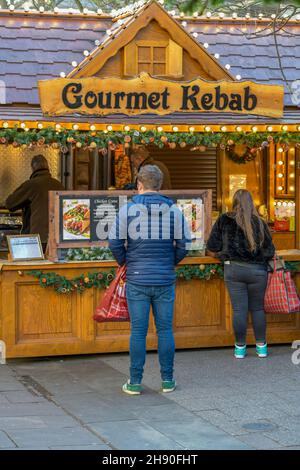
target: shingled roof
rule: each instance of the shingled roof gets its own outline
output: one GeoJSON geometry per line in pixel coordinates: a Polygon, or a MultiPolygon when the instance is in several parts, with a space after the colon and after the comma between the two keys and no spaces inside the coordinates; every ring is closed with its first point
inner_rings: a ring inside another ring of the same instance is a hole
{"type": "MultiPolygon", "coordinates": [[[[62,71],[68,74],[72,69],[71,61],[82,62],[84,49],[90,51],[95,48],[95,40],[102,41],[108,29],[112,27],[112,19],[108,17],[63,15],[37,15],[16,12],[12,15],[0,13],[0,79],[6,84],[6,104],[39,105],[37,81],[42,79],[57,78],[62,71]]],[[[208,43],[210,54],[220,53],[219,61],[224,66],[229,63],[232,76],[241,75],[242,79],[248,79],[263,83],[274,84],[283,84],[285,88],[285,106],[292,106],[290,93],[284,80],[277,54],[273,36],[257,37],[252,34],[258,26],[255,22],[242,19],[235,20],[223,19],[225,20],[197,18],[187,22],[186,29],[191,33],[197,33],[197,39],[201,44],[208,43]]],[[[278,49],[281,56],[281,63],[289,84],[300,78],[300,24],[294,22],[287,25],[284,30],[278,33],[278,49]]]]}

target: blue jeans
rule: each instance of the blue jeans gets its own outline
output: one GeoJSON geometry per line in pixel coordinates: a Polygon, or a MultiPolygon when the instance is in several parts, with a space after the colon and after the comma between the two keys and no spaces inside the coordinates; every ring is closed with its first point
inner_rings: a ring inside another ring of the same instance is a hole
{"type": "Polygon", "coordinates": [[[130,382],[133,384],[140,384],[142,380],[144,367],[146,356],[146,339],[149,323],[150,305],[152,307],[158,338],[158,353],[162,380],[172,380],[175,350],[175,345],[173,333],[173,311],[175,296],[175,284],[164,286],[154,286],[140,285],[127,282],[126,287],[126,293],[130,317],[131,326],[130,347],[130,382]]]}

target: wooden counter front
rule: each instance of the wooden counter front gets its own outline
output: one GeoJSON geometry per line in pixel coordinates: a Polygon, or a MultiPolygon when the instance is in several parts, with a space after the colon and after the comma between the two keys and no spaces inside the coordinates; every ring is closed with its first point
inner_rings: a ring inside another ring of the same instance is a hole
{"type": "MultiPolygon", "coordinates": [[[[103,291],[95,289],[88,289],[82,294],[59,295],[50,288],[41,288],[36,279],[26,274],[26,270],[37,269],[47,272],[52,271],[70,278],[89,272],[108,270],[116,264],[112,262],[46,263],[35,264],[21,263],[16,264],[6,263],[2,266],[0,298],[0,337],[6,344],[8,358],[19,357],[64,355],[128,351],[129,339],[129,323],[118,323],[96,324],[92,319],[92,315],[103,291]]],[[[178,280],[177,287],[174,324],[176,348],[193,348],[227,346],[234,343],[232,328],[232,314],[229,297],[223,281],[219,279],[204,281],[195,279],[190,281],[178,280]]],[[[268,315],[268,343],[289,343],[300,338],[300,314],[294,315],[268,315]]],[[[147,348],[156,350],[157,344],[153,322],[151,317],[147,348]]],[[[186,258],[182,264],[216,263],[215,259],[206,257],[204,258],[186,258]]],[[[287,260],[300,260],[300,251],[292,250],[287,252],[282,252],[287,260]]],[[[247,342],[254,343],[254,338],[250,329],[247,342]]],[[[300,290],[300,273],[295,275],[297,284],[300,290]]]]}

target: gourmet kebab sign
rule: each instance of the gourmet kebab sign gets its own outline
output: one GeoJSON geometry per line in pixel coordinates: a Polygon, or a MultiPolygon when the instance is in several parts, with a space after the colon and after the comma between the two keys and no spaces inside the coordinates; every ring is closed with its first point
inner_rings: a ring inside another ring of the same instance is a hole
{"type": "Polygon", "coordinates": [[[43,113],[47,115],[79,114],[98,115],[118,114],[137,115],[146,113],[167,114],[178,112],[217,112],[260,115],[278,118],[282,116],[283,112],[284,88],[279,85],[265,85],[247,81],[240,82],[230,81],[209,82],[199,78],[188,82],[171,81],[154,78],[147,73],[143,73],[134,79],[104,78],[91,77],[80,79],[67,79],[63,78],[39,81],[40,102],[43,113]]]}

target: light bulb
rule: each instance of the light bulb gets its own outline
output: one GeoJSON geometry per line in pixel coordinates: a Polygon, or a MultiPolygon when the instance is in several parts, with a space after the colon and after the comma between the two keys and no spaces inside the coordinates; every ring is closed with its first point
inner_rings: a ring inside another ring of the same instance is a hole
{"type": "Polygon", "coordinates": [[[14,5],[10,5],[9,8],[10,11],[14,11],[15,8],[14,5]]]}
{"type": "Polygon", "coordinates": [[[163,131],[163,127],[159,126],[158,128],[157,126],[157,130],[158,132],[162,132],[163,131]]]}
{"type": "Polygon", "coordinates": [[[44,13],[45,9],[43,6],[40,6],[39,9],[40,13],[44,13]]]}
{"type": "Polygon", "coordinates": [[[232,18],[235,19],[239,16],[238,15],[235,11],[232,15],[232,18]]]}
{"type": "Polygon", "coordinates": [[[217,60],[218,59],[220,58],[220,54],[219,53],[215,53],[214,56],[217,60]]]}
{"type": "Polygon", "coordinates": [[[283,153],[283,149],[281,146],[278,150],[279,153],[283,153]]]}
{"type": "Polygon", "coordinates": [[[42,129],[43,128],[43,124],[42,123],[38,123],[37,125],[38,129],[42,129]]]}
{"type": "Polygon", "coordinates": [[[257,132],[258,128],[255,126],[253,126],[252,129],[253,132],[257,132]]]}
{"type": "Polygon", "coordinates": [[[292,193],[295,189],[294,186],[290,186],[289,189],[292,193]]]}
{"type": "Polygon", "coordinates": [[[281,207],[282,206],[282,202],[280,200],[277,204],[277,206],[281,207]]]}
{"type": "Polygon", "coordinates": [[[83,53],[84,56],[88,57],[89,55],[89,51],[88,50],[84,50],[83,53]]]}
{"type": "Polygon", "coordinates": [[[108,131],[112,131],[113,130],[113,126],[112,125],[108,125],[107,128],[108,131]]]}
{"type": "Polygon", "coordinates": [[[226,64],[225,67],[228,71],[231,67],[230,64],[226,64]]]}
{"type": "Polygon", "coordinates": [[[282,166],[283,165],[283,161],[280,160],[278,163],[278,165],[282,166]]]}
{"type": "Polygon", "coordinates": [[[193,127],[189,127],[189,131],[192,132],[196,131],[195,130],[195,128],[193,127]]]}
{"type": "Polygon", "coordinates": [[[227,131],[227,127],[226,126],[222,126],[221,129],[222,132],[226,132],[227,131]]]}
{"type": "Polygon", "coordinates": [[[209,44],[207,42],[203,44],[204,48],[206,48],[206,50],[209,46],[209,44]]]}
{"type": "Polygon", "coordinates": [[[78,63],[76,61],[72,61],[71,65],[74,67],[77,67],[78,63]]]}
{"type": "Polygon", "coordinates": [[[187,22],[186,21],[182,21],[181,25],[184,27],[188,26],[187,25],[187,22]]]}
{"type": "Polygon", "coordinates": [[[242,131],[242,127],[241,126],[237,126],[236,129],[237,132],[241,132],[242,131]]]}
{"type": "Polygon", "coordinates": [[[143,133],[144,132],[148,129],[144,126],[141,126],[140,129],[143,133]]]}
{"type": "Polygon", "coordinates": [[[281,173],[279,173],[278,176],[278,178],[283,178],[283,174],[281,173]]]}
{"type": "Polygon", "coordinates": [[[209,10],[206,14],[207,18],[209,18],[213,15],[212,14],[209,10]]]}
{"type": "Polygon", "coordinates": [[[9,126],[7,122],[4,122],[3,124],[3,128],[8,128],[8,126],[9,126]]]}
{"type": "Polygon", "coordinates": [[[278,186],[278,190],[281,191],[283,190],[283,187],[282,186],[278,186]]]}
{"type": "Polygon", "coordinates": [[[241,80],[241,78],[242,78],[240,74],[237,74],[236,77],[237,80],[241,80]]]}
{"type": "Polygon", "coordinates": [[[90,125],[90,129],[91,131],[95,131],[96,130],[96,126],[94,125],[90,125]]]}
{"type": "Polygon", "coordinates": [[[60,76],[61,78],[65,78],[66,74],[64,72],[60,72],[60,76]]]}
{"type": "Polygon", "coordinates": [[[198,37],[198,33],[197,32],[193,32],[193,37],[196,38],[198,37]]]}
{"type": "Polygon", "coordinates": [[[225,14],[226,13],[220,12],[219,15],[220,18],[224,18],[225,14]]]}
{"type": "Polygon", "coordinates": [[[205,130],[206,132],[210,132],[211,130],[212,129],[208,126],[205,126],[205,130]]]}
{"type": "Polygon", "coordinates": [[[272,132],[273,131],[273,127],[272,126],[268,126],[267,128],[268,132],[272,132]]]}
{"type": "Polygon", "coordinates": [[[176,126],[175,126],[172,128],[174,132],[178,132],[179,128],[176,126]]]}
{"type": "Polygon", "coordinates": [[[103,14],[103,10],[100,8],[97,9],[97,14],[100,15],[102,15],[103,14]]]}
{"type": "Polygon", "coordinates": [[[71,127],[73,127],[73,130],[78,130],[79,128],[78,124],[75,124],[71,127]]]}
{"type": "Polygon", "coordinates": [[[283,125],[282,128],[283,131],[287,131],[288,130],[288,126],[287,125],[283,125]]]}

